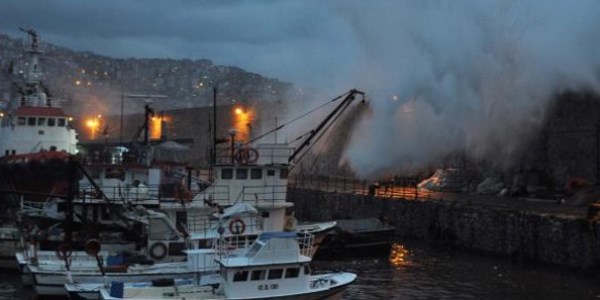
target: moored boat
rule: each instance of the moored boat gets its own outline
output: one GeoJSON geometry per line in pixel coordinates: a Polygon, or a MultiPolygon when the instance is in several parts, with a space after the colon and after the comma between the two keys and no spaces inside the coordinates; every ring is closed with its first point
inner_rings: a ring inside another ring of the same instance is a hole
{"type": "Polygon", "coordinates": [[[301,244],[312,244],[312,236],[308,234],[298,237],[297,232],[268,232],[260,235],[249,248],[240,253],[231,254],[220,252],[216,261],[220,267],[218,285],[201,285],[197,283],[177,282],[160,287],[152,284],[137,285],[118,282],[112,282],[109,288],[100,289],[102,299],[110,300],[119,299],[265,299],[321,299],[341,293],[345,288],[355,280],[356,274],[344,272],[312,275],[309,264],[312,259],[308,256],[313,249],[300,247],[301,244]]]}

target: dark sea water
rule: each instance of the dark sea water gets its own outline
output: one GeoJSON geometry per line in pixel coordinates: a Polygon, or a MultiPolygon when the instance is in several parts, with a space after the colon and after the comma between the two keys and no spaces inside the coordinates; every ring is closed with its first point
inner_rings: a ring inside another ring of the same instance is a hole
{"type": "MultiPolygon", "coordinates": [[[[396,247],[395,263],[391,262],[386,254],[374,257],[346,258],[335,260],[322,260],[313,262],[313,270],[321,272],[329,270],[342,270],[356,273],[359,277],[342,295],[341,299],[600,299],[600,276],[587,274],[563,268],[533,264],[518,264],[507,258],[486,256],[480,254],[466,253],[460,250],[450,250],[443,247],[408,243],[398,243],[396,247]]],[[[20,275],[15,271],[2,270],[0,278],[0,300],[9,299],[34,299],[32,291],[20,287],[20,275]]]]}
{"type": "Polygon", "coordinates": [[[342,270],[357,273],[358,279],[344,292],[343,299],[600,299],[600,276],[584,274],[563,268],[528,264],[517,264],[507,258],[493,257],[433,246],[399,244],[404,248],[404,258],[396,260],[396,264],[390,263],[387,257],[347,259],[335,261],[316,261],[314,268],[321,270],[342,270]]]}

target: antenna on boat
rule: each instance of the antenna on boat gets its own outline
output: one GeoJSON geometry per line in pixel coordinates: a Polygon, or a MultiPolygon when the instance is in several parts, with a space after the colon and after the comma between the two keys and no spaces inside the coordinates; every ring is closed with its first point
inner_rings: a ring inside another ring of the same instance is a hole
{"type": "MultiPolygon", "coordinates": [[[[167,95],[157,94],[125,94],[122,92],[121,102],[120,139],[120,143],[122,147],[123,126],[124,106],[124,102],[125,98],[139,99],[143,99],[146,103],[145,108],[145,118],[144,123],[142,128],[144,131],[144,145],[148,145],[149,140],[148,139],[149,124],[148,120],[150,116],[154,114],[154,111],[150,108],[149,104],[153,102],[153,99],[164,99],[169,97],[167,95]]],[[[137,139],[138,133],[135,138],[137,139]]]]}

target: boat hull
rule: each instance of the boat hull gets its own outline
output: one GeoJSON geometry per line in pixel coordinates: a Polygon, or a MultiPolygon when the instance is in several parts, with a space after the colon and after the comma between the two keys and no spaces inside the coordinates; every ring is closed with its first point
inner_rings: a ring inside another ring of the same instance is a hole
{"type": "MultiPolygon", "coordinates": [[[[326,290],[325,290],[303,294],[269,297],[245,298],[229,298],[214,296],[216,297],[193,297],[195,296],[187,297],[183,298],[187,300],[191,300],[224,299],[237,300],[258,299],[287,300],[315,300],[328,299],[340,294],[347,288],[347,284],[326,290]]],[[[93,299],[114,300],[122,299],[120,298],[109,297],[107,293],[103,291],[104,292],[97,294],[101,298],[70,298],[73,299],[93,299]]],[[[138,300],[152,300],[163,299],[165,298],[131,298],[138,300]]]]}
{"type": "MultiPolygon", "coordinates": [[[[142,282],[151,281],[157,278],[169,278],[173,279],[178,278],[192,278],[194,273],[192,272],[186,271],[184,272],[176,272],[150,273],[146,274],[140,273],[109,273],[104,277],[100,274],[82,274],[72,273],[71,275],[73,282],[83,284],[100,283],[104,282],[108,283],[113,281],[126,282],[142,282]]],[[[66,273],[36,272],[32,272],[34,290],[38,296],[67,296],[68,294],[64,286],[68,282],[66,273]]]]}

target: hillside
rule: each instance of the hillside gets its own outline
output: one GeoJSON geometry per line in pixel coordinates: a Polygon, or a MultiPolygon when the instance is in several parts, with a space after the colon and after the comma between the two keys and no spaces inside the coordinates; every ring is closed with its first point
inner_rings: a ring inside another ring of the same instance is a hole
{"type": "MultiPolygon", "coordinates": [[[[45,43],[42,35],[40,46],[45,52],[42,57],[43,68],[46,84],[52,92],[52,97],[61,101],[68,112],[76,116],[102,114],[107,115],[111,114],[116,115],[120,113],[121,94],[159,94],[169,96],[164,100],[156,100],[153,105],[156,110],[177,109],[212,105],[212,84],[218,83],[220,101],[225,105],[233,102],[264,101],[277,101],[289,96],[288,92],[292,90],[291,84],[245,71],[236,67],[215,65],[212,61],[205,59],[198,60],[150,59],[117,59],[88,52],[79,52],[45,43]]],[[[3,70],[0,74],[0,96],[6,101],[12,91],[9,76],[18,76],[24,69],[23,52],[26,40],[12,38],[6,35],[0,34],[0,66],[3,70]]],[[[143,100],[126,99],[125,108],[126,113],[142,112],[143,100]]]]}

